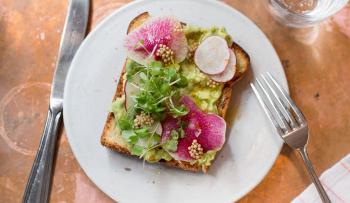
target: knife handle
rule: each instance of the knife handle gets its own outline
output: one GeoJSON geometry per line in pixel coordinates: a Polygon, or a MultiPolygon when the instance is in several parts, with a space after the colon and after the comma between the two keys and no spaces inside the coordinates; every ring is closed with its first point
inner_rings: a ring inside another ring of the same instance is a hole
{"type": "Polygon", "coordinates": [[[54,156],[55,152],[58,132],[59,126],[61,122],[62,116],[62,110],[52,110],[51,107],[48,111],[48,115],[47,117],[45,126],[38,150],[33,164],[25,191],[23,199],[23,203],[44,203],[48,202],[49,193],[51,184],[52,169],[54,156]]]}

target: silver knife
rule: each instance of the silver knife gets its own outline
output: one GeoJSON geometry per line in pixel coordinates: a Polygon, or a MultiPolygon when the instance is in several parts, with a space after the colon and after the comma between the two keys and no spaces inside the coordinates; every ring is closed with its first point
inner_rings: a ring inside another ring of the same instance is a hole
{"type": "Polygon", "coordinates": [[[23,197],[23,202],[37,203],[48,202],[50,190],[53,163],[59,127],[62,119],[63,103],[63,98],[66,76],[72,60],[78,48],[85,37],[87,24],[89,16],[89,0],[71,0],[69,3],[67,15],[60,44],[58,59],[51,89],[50,101],[46,123],[40,143],[30,174],[23,197]]]}

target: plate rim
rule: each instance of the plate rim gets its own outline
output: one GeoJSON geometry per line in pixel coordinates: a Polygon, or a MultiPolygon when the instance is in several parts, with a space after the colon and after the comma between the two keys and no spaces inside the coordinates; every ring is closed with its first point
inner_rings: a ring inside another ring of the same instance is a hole
{"type": "MultiPolygon", "coordinates": [[[[67,75],[65,89],[72,76],[72,69],[77,60],[78,60],[76,56],[86,47],[91,38],[93,38],[100,29],[112,19],[116,15],[121,12],[125,12],[131,7],[138,4],[142,4],[150,0],[139,0],[130,2],[116,9],[97,23],[97,25],[89,32],[84,40],[77,50],[71,63],[67,75]]],[[[286,84],[285,89],[289,94],[289,87],[287,78],[280,59],[273,45],[270,40],[262,30],[255,22],[235,8],[221,1],[215,0],[190,0],[193,1],[202,2],[214,4],[219,7],[230,11],[235,13],[245,20],[250,22],[261,35],[265,38],[267,42],[271,47],[274,55],[277,56],[279,64],[281,68],[282,75],[281,76],[286,84]]],[[[76,149],[72,147],[71,140],[69,135],[70,127],[66,124],[70,120],[67,115],[65,106],[67,106],[67,99],[63,99],[63,113],[64,127],[66,132],[66,136],[70,147],[75,158],[79,164],[79,166],[83,171],[87,177],[91,180],[96,187],[106,195],[115,201],[119,201],[110,194],[98,184],[95,180],[93,176],[89,175],[85,169],[81,164],[82,160],[77,154],[76,149]]],[[[234,202],[239,200],[245,196],[258,186],[271,170],[281,152],[283,146],[283,142],[280,142],[280,145],[278,151],[271,161],[267,166],[266,170],[262,174],[255,183],[251,184],[243,190],[236,195],[237,198],[232,197],[234,202]]],[[[67,98],[68,91],[64,91],[64,98],[67,98]]],[[[155,0],[158,1],[166,1],[164,0],[155,0]]]]}

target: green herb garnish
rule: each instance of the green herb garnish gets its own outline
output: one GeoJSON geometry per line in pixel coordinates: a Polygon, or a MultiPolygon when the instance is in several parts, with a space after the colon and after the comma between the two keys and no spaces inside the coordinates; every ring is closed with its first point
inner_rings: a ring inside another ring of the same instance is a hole
{"type": "Polygon", "coordinates": [[[183,105],[179,101],[181,97],[180,91],[188,85],[187,79],[179,73],[179,64],[174,64],[164,67],[162,63],[157,61],[153,61],[147,66],[141,65],[129,59],[126,68],[126,77],[129,83],[140,89],[137,94],[131,95],[135,103],[132,107],[128,109],[116,117],[118,127],[121,131],[122,138],[126,141],[131,154],[136,155],[149,161],[158,161],[162,159],[168,160],[172,159],[169,153],[176,152],[179,139],[184,137],[184,123],[179,121],[179,129],[172,131],[169,140],[163,143],[161,141],[161,135],[155,133],[160,126],[160,123],[166,114],[176,117],[184,116],[188,113],[188,109],[183,105]],[[143,125],[138,122],[136,126],[134,122],[136,115],[140,116],[141,111],[143,115],[151,116],[154,121],[153,125],[143,125]]]}
{"type": "Polygon", "coordinates": [[[177,101],[180,99],[180,89],[186,87],[188,83],[187,79],[180,74],[177,70],[176,66],[163,67],[161,62],[153,61],[147,66],[138,65],[128,66],[134,68],[129,68],[127,75],[127,78],[132,81],[134,79],[139,77],[139,84],[138,84],[140,91],[135,97],[135,110],[144,112],[150,114],[157,120],[161,120],[167,111],[169,113],[174,117],[185,116],[188,112],[188,109],[177,101]]]}

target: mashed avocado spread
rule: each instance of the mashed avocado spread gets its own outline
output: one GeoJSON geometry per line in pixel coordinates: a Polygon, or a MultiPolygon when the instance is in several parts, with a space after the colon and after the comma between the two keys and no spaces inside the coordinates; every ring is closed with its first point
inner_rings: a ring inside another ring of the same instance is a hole
{"type": "Polygon", "coordinates": [[[214,35],[223,37],[227,42],[229,46],[233,43],[232,39],[224,27],[218,28],[220,27],[204,28],[203,28],[195,26],[186,26],[184,29],[184,31],[186,36],[187,42],[190,47],[194,45],[197,45],[201,42],[206,38],[210,36],[214,36],[214,35]]]}

